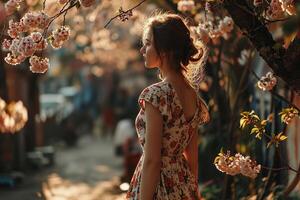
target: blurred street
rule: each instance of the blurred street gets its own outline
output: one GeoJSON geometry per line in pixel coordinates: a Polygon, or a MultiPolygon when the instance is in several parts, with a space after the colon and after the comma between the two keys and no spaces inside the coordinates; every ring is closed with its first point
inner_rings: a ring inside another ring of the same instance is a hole
{"type": "Polygon", "coordinates": [[[96,138],[95,136],[85,135],[80,138],[76,147],[68,147],[60,145],[56,149],[56,164],[48,169],[37,172],[33,172],[33,176],[27,173],[22,183],[16,188],[9,189],[5,188],[0,190],[0,200],[33,200],[37,199],[54,200],[99,200],[103,199],[108,200],[113,200],[124,199],[124,194],[119,188],[120,183],[119,178],[122,174],[122,158],[114,156],[113,149],[112,139],[108,138],[96,138]]]}

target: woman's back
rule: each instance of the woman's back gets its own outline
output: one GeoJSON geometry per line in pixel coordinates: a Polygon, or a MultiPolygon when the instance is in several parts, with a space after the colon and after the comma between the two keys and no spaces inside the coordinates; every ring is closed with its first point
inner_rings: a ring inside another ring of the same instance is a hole
{"type": "Polygon", "coordinates": [[[180,104],[182,108],[185,118],[189,121],[193,118],[196,112],[197,106],[197,95],[195,91],[185,80],[181,79],[176,79],[178,80],[168,84],[172,87],[178,98],[178,104],[180,104]]]}

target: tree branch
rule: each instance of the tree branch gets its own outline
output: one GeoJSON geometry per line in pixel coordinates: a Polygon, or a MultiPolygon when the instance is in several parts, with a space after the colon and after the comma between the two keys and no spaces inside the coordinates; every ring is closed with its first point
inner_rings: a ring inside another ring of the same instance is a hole
{"type": "MultiPolygon", "coordinates": [[[[148,0],[142,0],[142,1],[133,7],[123,12],[126,13],[131,12],[136,8],[138,7],[146,1],[148,0]]],[[[121,13],[113,17],[105,24],[104,28],[108,28],[107,27],[112,21],[118,17],[119,17],[123,14],[121,13]]]]}

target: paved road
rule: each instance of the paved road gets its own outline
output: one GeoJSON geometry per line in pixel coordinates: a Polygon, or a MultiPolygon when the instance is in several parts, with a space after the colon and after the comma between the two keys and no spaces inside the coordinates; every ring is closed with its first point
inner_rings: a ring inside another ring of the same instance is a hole
{"type": "Polygon", "coordinates": [[[76,147],[72,148],[58,148],[56,155],[56,166],[41,173],[35,173],[25,179],[24,183],[21,187],[4,191],[0,190],[0,200],[33,200],[37,199],[54,200],[119,200],[124,199],[124,195],[119,188],[119,177],[122,173],[122,159],[114,156],[112,141],[108,139],[95,138],[88,136],[83,136],[76,147]]]}

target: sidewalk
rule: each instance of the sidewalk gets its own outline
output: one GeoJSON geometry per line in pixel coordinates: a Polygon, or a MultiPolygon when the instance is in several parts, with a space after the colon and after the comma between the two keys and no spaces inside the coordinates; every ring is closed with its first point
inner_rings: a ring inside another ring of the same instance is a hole
{"type": "Polygon", "coordinates": [[[0,199],[9,200],[33,200],[37,199],[54,200],[119,200],[124,199],[125,194],[120,191],[119,186],[119,178],[122,173],[122,159],[114,156],[113,151],[113,146],[112,141],[108,139],[94,138],[91,136],[83,136],[76,147],[58,149],[56,153],[56,164],[52,168],[29,177],[26,176],[24,182],[19,188],[11,189],[5,191],[1,190],[0,193],[0,199]]]}

